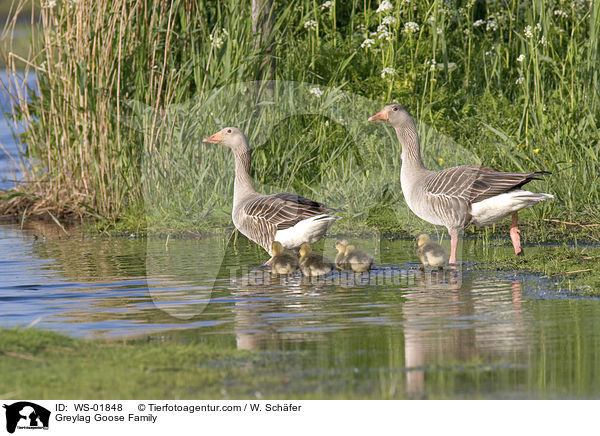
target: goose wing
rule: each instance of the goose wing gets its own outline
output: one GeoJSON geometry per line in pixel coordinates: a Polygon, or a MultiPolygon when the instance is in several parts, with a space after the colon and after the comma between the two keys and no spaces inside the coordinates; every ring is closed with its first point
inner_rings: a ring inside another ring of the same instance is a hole
{"type": "Polygon", "coordinates": [[[337,210],[328,208],[323,204],[292,193],[280,193],[271,195],[261,195],[249,201],[244,205],[242,210],[244,222],[250,237],[256,242],[268,251],[271,245],[276,232],[282,230],[292,227],[302,220],[319,215],[328,214],[337,210]]]}
{"type": "Polygon", "coordinates": [[[546,172],[516,173],[502,172],[490,167],[482,166],[458,166],[433,173],[425,183],[424,188],[427,195],[436,198],[445,199],[450,202],[454,201],[465,202],[469,204],[475,203],[512,190],[520,188],[531,181],[539,179],[541,175],[550,174],[546,172]]]}

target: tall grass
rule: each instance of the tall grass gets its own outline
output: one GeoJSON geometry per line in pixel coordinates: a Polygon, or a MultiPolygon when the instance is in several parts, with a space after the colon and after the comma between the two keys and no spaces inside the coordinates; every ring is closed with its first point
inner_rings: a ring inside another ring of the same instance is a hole
{"type": "MultiPolygon", "coordinates": [[[[550,217],[583,222],[600,220],[600,136],[597,125],[600,108],[598,80],[600,3],[584,1],[425,1],[419,2],[393,1],[391,10],[383,11],[386,2],[359,0],[326,4],[310,0],[275,5],[273,28],[267,40],[257,45],[248,0],[224,2],[136,0],[62,2],[36,10],[35,43],[25,67],[37,76],[38,89],[30,100],[16,94],[15,118],[30,123],[23,137],[28,158],[34,163],[26,184],[11,192],[12,200],[3,202],[5,211],[19,213],[52,208],[55,213],[90,214],[112,220],[146,215],[150,225],[221,225],[229,222],[232,182],[232,162],[228,150],[201,144],[201,138],[231,123],[246,130],[254,148],[254,177],[263,189],[291,189],[348,210],[357,220],[366,222],[384,208],[400,227],[423,224],[405,212],[399,185],[399,150],[395,138],[382,128],[359,123],[381,104],[397,99],[418,118],[428,161],[433,167],[479,162],[509,171],[552,170],[549,182],[539,182],[533,189],[554,193],[557,198],[529,211],[531,222],[550,217]],[[260,79],[266,53],[275,55],[275,79],[280,83],[309,83],[302,86],[271,87],[269,94],[254,94],[245,84],[260,79]],[[315,108],[311,114],[270,108],[268,101],[315,108]],[[314,87],[326,92],[321,98],[309,91],[314,87]]],[[[17,58],[7,53],[8,70],[15,72],[17,58]]],[[[2,34],[9,41],[11,21],[2,34]]]]}

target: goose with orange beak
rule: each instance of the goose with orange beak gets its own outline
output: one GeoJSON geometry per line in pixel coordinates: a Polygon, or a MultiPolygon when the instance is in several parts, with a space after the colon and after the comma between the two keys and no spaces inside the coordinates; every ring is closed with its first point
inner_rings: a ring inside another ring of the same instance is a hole
{"type": "Polygon", "coordinates": [[[451,252],[449,263],[456,263],[456,253],[459,231],[470,225],[483,226],[490,225],[508,216],[512,217],[510,236],[516,255],[523,255],[523,250],[520,243],[520,232],[518,228],[518,211],[534,205],[539,202],[552,199],[554,195],[543,193],[535,193],[521,189],[524,185],[549,173],[545,172],[516,173],[502,172],[486,166],[459,166],[431,172],[423,164],[416,125],[406,108],[398,104],[393,104],[385,107],[378,113],[370,117],[368,121],[386,122],[394,128],[402,149],[401,186],[407,205],[418,217],[432,224],[445,226],[448,230],[451,238],[451,252]]]}
{"type": "Polygon", "coordinates": [[[305,243],[311,244],[323,237],[333,222],[340,218],[333,213],[340,211],[328,208],[323,204],[292,193],[282,193],[267,195],[257,193],[253,187],[250,175],[251,159],[251,151],[246,137],[240,129],[233,127],[227,127],[203,140],[203,142],[228,146],[233,152],[235,164],[235,173],[232,216],[234,226],[244,235],[262,247],[273,257],[272,249],[274,240],[280,242],[283,249],[294,249],[305,243]]]}

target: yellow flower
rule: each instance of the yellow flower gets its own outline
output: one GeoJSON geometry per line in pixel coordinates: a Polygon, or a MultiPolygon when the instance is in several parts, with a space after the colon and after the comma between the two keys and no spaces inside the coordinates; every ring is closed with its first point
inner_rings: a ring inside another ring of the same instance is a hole
{"type": "Polygon", "coordinates": [[[537,148],[532,151],[536,154],[538,154],[540,150],[541,149],[537,148]]]}
{"type": "Polygon", "coordinates": [[[444,159],[442,158],[438,158],[438,161],[440,165],[442,165],[444,161],[444,159]]]}

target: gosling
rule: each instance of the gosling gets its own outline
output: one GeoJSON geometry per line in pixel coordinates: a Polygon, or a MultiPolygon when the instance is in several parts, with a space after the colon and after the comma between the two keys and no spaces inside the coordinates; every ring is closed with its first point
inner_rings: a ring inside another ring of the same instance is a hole
{"type": "Polygon", "coordinates": [[[285,253],[282,244],[277,241],[273,241],[271,248],[271,252],[272,258],[270,264],[272,273],[281,275],[294,273],[298,268],[298,260],[296,256],[288,253],[285,253]]]}
{"type": "Polygon", "coordinates": [[[366,252],[361,250],[357,250],[354,245],[348,245],[345,251],[345,255],[347,267],[356,273],[360,273],[368,271],[371,269],[373,261],[373,256],[366,252]]]}
{"type": "Polygon", "coordinates": [[[422,263],[421,270],[428,266],[438,267],[440,270],[447,261],[447,254],[444,248],[440,245],[430,240],[429,236],[425,234],[421,234],[417,240],[417,255],[422,263]]]}
{"type": "Polygon", "coordinates": [[[348,241],[344,240],[339,240],[335,242],[335,247],[338,252],[335,258],[335,265],[338,270],[342,271],[348,268],[346,256],[346,248],[348,245],[348,241]]]}
{"type": "Polygon", "coordinates": [[[332,270],[333,266],[330,260],[323,256],[312,252],[311,246],[307,243],[303,243],[300,247],[299,254],[300,252],[300,257],[299,262],[301,270],[305,276],[316,276],[325,275],[332,270]]]}

